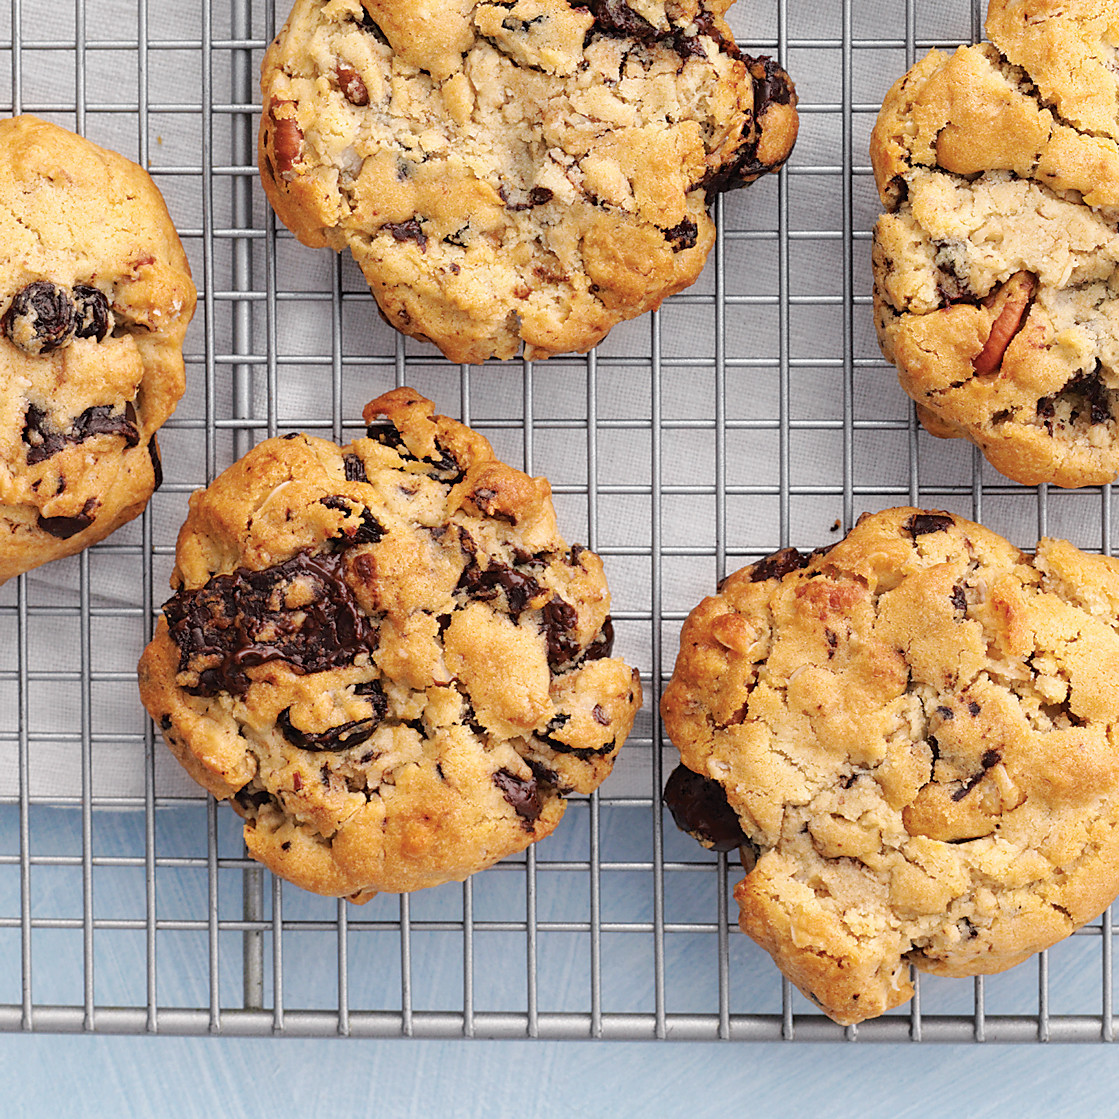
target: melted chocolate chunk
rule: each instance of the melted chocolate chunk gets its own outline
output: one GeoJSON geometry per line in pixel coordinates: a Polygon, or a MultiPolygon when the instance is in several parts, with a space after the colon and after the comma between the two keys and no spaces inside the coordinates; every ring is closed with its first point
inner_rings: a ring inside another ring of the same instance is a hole
{"type": "MultiPolygon", "coordinates": [[[[1091,424],[1106,423],[1113,418],[1108,392],[1097,369],[1089,374],[1083,374],[1067,383],[1055,398],[1068,401],[1070,405],[1070,419],[1074,421],[1086,413],[1091,424]]],[[[1038,414],[1042,415],[1042,405],[1054,399],[1046,398],[1038,404],[1038,414]]],[[[1053,415],[1053,406],[1049,403],[1049,415],[1053,415]]]]}
{"type": "Polygon", "coordinates": [[[573,661],[580,651],[574,631],[578,621],[577,609],[555,595],[543,608],[542,629],[545,636],[548,663],[553,669],[573,661]]]}
{"type": "Polygon", "coordinates": [[[694,247],[697,241],[698,227],[693,220],[685,218],[678,225],[663,230],[664,239],[672,245],[674,252],[679,252],[694,247]]]}
{"type": "Polygon", "coordinates": [[[161,458],[156,439],[154,434],[147,444],[147,448],[153,469],[154,483],[154,490],[158,490],[162,485],[164,479],[161,458]]]}
{"type": "Polygon", "coordinates": [[[752,567],[750,579],[752,583],[762,582],[772,579],[779,579],[790,573],[804,568],[811,561],[812,553],[802,555],[796,548],[785,548],[758,561],[752,567]]]}
{"type": "Polygon", "coordinates": [[[368,438],[396,450],[401,457],[408,461],[422,461],[432,466],[439,472],[454,475],[449,478],[441,478],[442,481],[449,481],[453,484],[461,480],[464,474],[455,456],[436,440],[435,444],[440,456],[439,459],[428,457],[418,460],[408,449],[395,425],[385,419],[368,425],[366,434],[368,438]]]}
{"type": "Polygon", "coordinates": [[[522,824],[527,831],[533,831],[532,825],[539,818],[543,807],[535,777],[522,779],[504,768],[494,774],[492,779],[494,783],[502,792],[505,799],[522,819],[522,824]]]}
{"type": "Polygon", "coordinates": [[[27,461],[29,465],[34,465],[57,454],[69,443],[77,444],[97,435],[115,435],[123,438],[127,447],[134,447],[139,441],[139,434],[134,406],[128,401],[122,414],[115,412],[110,404],[90,407],[74,420],[69,432],[60,432],[50,424],[45,413],[34,404],[28,404],[22,435],[24,443],[28,446],[27,461]]]}
{"type": "Polygon", "coordinates": [[[700,38],[705,35],[714,38],[725,52],[737,58],[741,55],[733,41],[728,42],[715,26],[710,14],[705,12],[697,15],[695,22],[698,34],[688,35],[683,27],[671,26],[668,31],[661,31],[622,0],[589,0],[588,5],[595,18],[594,31],[608,36],[629,38],[646,47],[661,44],[678,54],[684,60],[690,57],[707,57],[700,38]]]}
{"type": "Polygon", "coordinates": [[[293,726],[290,717],[290,707],[283,710],[277,718],[277,725],[288,742],[297,747],[309,751],[321,752],[325,751],[336,752],[362,744],[372,735],[382,721],[387,711],[387,699],[382,690],[370,694],[376,714],[365,719],[348,722],[317,733],[302,732],[293,726]]]}
{"type": "Polygon", "coordinates": [[[337,551],[360,545],[379,542],[384,537],[384,529],[368,509],[353,500],[342,495],[330,495],[320,499],[320,503],[328,508],[340,511],[350,517],[360,508],[360,523],[356,529],[343,528],[343,535],[331,541],[332,550],[337,551]]]}
{"type": "Polygon", "coordinates": [[[908,532],[915,542],[919,536],[948,530],[956,523],[951,515],[935,513],[926,514],[922,513],[911,516],[902,527],[904,531],[908,532]]]}
{"type": "Polygon", "coordinates": [[[368,482],[363,462],[357,455],[351,453],[344,455],[343,460],[346,481],[368,482]]]}
{"type": "Polygon", "coordinates": [[[456,588],[473,600],[490,601],[497,597],[499,590],[504,591],[510,614],[518,619],[531,601],[542,593],[541,585],[532,577],[524,574],[490,557],[489,566],[483,571],[473,557],[463,571],[456,588]]]}
{"type": "Polygon", "coordinates": [[[546,726],[543,731],[535,731],[534,736],[540,741],[547,744],[555,753],[568,754],[585,761],[596,756],[603,756],[609,754],[614,748],[615,744],[614,739],[599,748],[580,748],[572,746],[553,736],[564,727],[570,719],[569,714],[561,713],[555,716],[546,726]]]}
{"type": "Polygon", "coordinates": [[[662,796],[663,803],[669,810],[678,828],[686,832],[717,851],[731,851],[751,843],[742,830],[738,817],[729,804],[722,786],[717,782],[680,765],[674,771],[666,783],[662,796]]]}
{"type": "Polygon", "coordinates": [[[37,519],[38,526],[50,535],[60,539],[69,539],[93,525],[95,518],[93,514],[99,503],[97,499],[91,497],[85,503],[81,513],[75,516],[67,516],[45,517],[40,514],[37,519]]]}
{"type": "Polygon", "coordinates": [[[753,82],[753,123],[756,134],[753,140],[743,146],[734,161],[709,173],[701,182],[710,202],[714,194],[743,187],[760,176],[778,169],[779,164],[766,164],[759,159],[758,150],[761,139],[760,123],[772,104],[786,105],[792,103],[794,94],[793,85],[787,73],[772,59],[766,56],[753,57],[741,56],[746,63],[753,82]]]}
{"type": "Polygon", "coordinates": [[[101,343],[114,327],[114,320],[107,297],[97,288],[86,285],[76,285],[73,290],[75,313],[75,337],[81,339],[92,339],[101,343]]]}
{"type": "Polygon", "coordinates": [[[72,297],[66,289],[49,281],[37,281],[28,285],[17,293],[0,321],[0,330],[15,345],[30,355],[35,356],[53,351],[71,343],[75,329],[75,309],[72,297]]]}
{"type": "Polygon", "coordinates": [[[377,632],[361,610],[343,576],[345,559],[342,553],[314,555],[302,551],[284,563],[257,572],[241,567],[231,574],[215,576],[196,591],[181,591],[163,606],[172,637],[180,649],[179,671],[197,674],[197,684],[184,687],[192,695],[212,696],[224,691],[238,696],[246,693],[251,683],[246,668],[280,660],[301,676],[351,664],[360,653],[375,649],[377,632]]]}
{"type": "Polygon", "coordinates": [[[381,228],[389,232],[398,243],[413,241],[418,245],[421,251],[426,251],[427,243],[427,237],[423,232],[418,220],[413,218],[399,223],[385,223],[381,228]]]}
{"type": "Polygon", "coordinates": [[[244,810],[251,813],[272,801],[272,796],[265,790],[251,790],[247,786],[237,792],[233,799],[244,810]]]}
{"type": "Polygon", "coordinates": [[[612,655],[615,633],[611,617],[607,616],[599,633],[584,654],[584,660],[587,661],[608,658],[612,655]]]}

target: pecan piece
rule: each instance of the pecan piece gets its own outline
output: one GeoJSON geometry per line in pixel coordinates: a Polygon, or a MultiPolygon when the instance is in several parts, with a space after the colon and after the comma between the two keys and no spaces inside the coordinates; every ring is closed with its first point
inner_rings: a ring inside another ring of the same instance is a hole
{"type": "Polygon", "coordinates": [[[278,176],[289,181],[293,176],[294,165],[301,160],[302,152],[303,133],[295,116],[295,101],[272,100],[269,110],[269,116],[273,124],[272,145],[276,160],[275,169],[278,176]],[[284,112],[284,116],[279,116],[277,112],[284,112]]]}
{"type": "Polygon", "coordinates": [[[1004,285],[985,301],[987,306],[999,309],[985,345],[972,361],[972,366],[977,373],[992,373],[999,369],[1008,346],[1023,324],[1037,287],[1037,280],[1030,272],[1020,271],[1011,276],[1004,285]]]}

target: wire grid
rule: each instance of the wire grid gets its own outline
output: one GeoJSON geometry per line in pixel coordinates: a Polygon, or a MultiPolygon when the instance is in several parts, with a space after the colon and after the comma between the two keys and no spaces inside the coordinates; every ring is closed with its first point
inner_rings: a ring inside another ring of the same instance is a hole
{"type": "Polygon", "coordinates": [[[674,759],[655,712],[686,611],[729,569],[788,544],[811,548],[847,530],[862,510],[904,503],[949,508],[984,521],[1026,548],[1045,532],[1111,554],[1111,489],[1050,493],[1006,483],[967,446],[927,438],[877,350],[870,321],[869,231],[878,207],[864,152],[884,89],[927,48],[980,37],[979,1],[847,0],[809,12],[784,0],[743,0],[730,18],[745,49],[775,53],[799,83],[802,129],[796,155],[782,175],[716,202],[720,239],[700,283],[653,314],[623,326],[587,357],[458,368],[382,326],[353,263],[301,248],[275,221],[255,181],[256,77],[263,49],[286,14],[264,0],[186,5],[160,0],[74,0],[71,12],[39,0],[13,0],[0,18],[0,87],[7,77],[11,111],[45,115],[149,166],[177,221],[200,288],[199,312],[187,341],[188,392],[161,436],[166,481],[142,518],[82,555],[36,570],[0,590],[0,1030],[399,1036],[934,1040],[1112,1040],[1111,914],[1007,975],[969,981],[921,978],[911,1005],[846,1031],[814,1010],[737,929],[728,897],[737,869],[676,832],[656,796],[674,759]],[[193,787],[161,747],[136,698],[134,666],[163,600],[187,497],[262,437],[297,428],[343,440],[357,435],[362,403],[389,386],[408,382],[489,436],[504,458],[551,477],[564,534],[601,552],[611,578],[619,651],[643,670],[647,704],[611,778],[597,795],[574,799],[556,835],[470,881],[409,896],[380,896],[362,908],[312,896],[274,879],[245,857],[235,816],[193,787]]]}

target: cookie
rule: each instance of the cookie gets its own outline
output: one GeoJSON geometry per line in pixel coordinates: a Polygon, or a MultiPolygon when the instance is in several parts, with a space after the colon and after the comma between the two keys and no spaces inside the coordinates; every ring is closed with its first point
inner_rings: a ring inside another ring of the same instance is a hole
{"type": "Polygon", "coordinates": [[[368,434],[345,446],[298,434],[263,442],[193,498],[179,537],[170,598],[139,667],[141,697],[172,751],[193,778],[243,816],[247,850],[276,873],[311,891],[361,901],[380,891],[408,891],[466,877],[552,832],[563,815],[567,793],[589,793],[605,779],[642,703],[639,674],[611,655],[613,632],[601,559],[558,535],[548,484],[497,461],[486,439],[453,420],[434,415],[431,403],[410,389],[396,389],[365,407],[368,434]]]}
{"type": "Polygon", "coordinates": [[[1119,121],[1113,45],[1119,36],[1119,6],[1078,0],[991,0],[986,24],[991,43],[929,54],[889,91],[873,132],[870,155],[885,213],[876,224],[873,253],[876,321],[883,353],[897,366],[903,388],[917,402],[919,418],[933,435],[972,440],[999,471],[1022,484],[1049,482],[1066,487],[1111,482],[1119,472],[1119,346],[1119,121]]]}
{"type": "Polygon", "coordinates": [[[418,9],[383,0],[299,0],[263,61],[259,164],[266,193],[281,220],[308,246],[352,250],[387,322],[404,333],[436,344],[452,362],[474,362],[523,354],[530,359],[593,348],[617,322],[645,313],[698,278],[716,231],[708,211],[715,193],[743,185],[784,164],[797,134],[796,94],[788,75],[770,59],[742,55],[723,16],[729,0],[592,0],[588,5],[570,0],[435,0],[418,9]]]}
{"type": "Polygon", "coordinates": [[[686,768],[665,790],[678,823],[710,847],[741,850],[747,875],[735,888],[742,929],[769,952],[786,976],[838,1023],[852,1024],[901,1004],[913,994],[908,965],[943,977],[994,973],[1013,966],[1099,915],[1119,889],[1119,690],[1119,560],[1082,553],[1065,541],[1044,538],[1030,556],[983,527],[949,514],[902,508],[864,516],[844,541],[805,556],[790,548],[737,572],[692,612],[683,629],[679,656],[662,704],[664,722],[686,768]]]}
{"type": "Polygon", "coordinates": [[[181,346],[197,300],[187,260],[159,190],[143,168],[62,128],[27,115],[0,121],[0,427],[0,582],[98,541],[141,512],[161,477],[155,432],[171,414],[185,387],[181,346]]]}

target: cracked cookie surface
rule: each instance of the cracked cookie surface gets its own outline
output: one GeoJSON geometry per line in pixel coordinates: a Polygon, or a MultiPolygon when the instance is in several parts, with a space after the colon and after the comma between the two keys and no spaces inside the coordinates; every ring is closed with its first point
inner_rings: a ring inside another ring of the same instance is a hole
{"type": "Polygon", "coordinates": [[[651,309],[698,278],[716,234],[708,209],[713,193],[748,183],[786,161],[798,127],[793,82],[771,59],[743,56],[723,16],[731,0],[593,0],[586,5],[560,0],[431,0],[405,7],[388,0],[299,0],[263,62],[259,153],[262,183],[279,217],[305,245],[351,249],[388,323],[407,334],[434,342],[453,361],[469,361],[589,350],[617,323],[651,309]]]}
{"type": "Polygon", "coordinates": [[[1119,561],[1081,552],[1063,540],[1043,539],[1029,556],[982,526],[945,513],[895,509],[864,516],[844,541],[805,556],[789,549],[733,574],[692,612],[683,629],[679,656],[662,704],[665,725],[689,772],[669,780],[665,799],[680,825],[717,850],[740,846],[747,875],[735,889],[742,929],[767,950],[790,980],[837,1022],[851,1024],[898,1006],[912,995],[909,966],[948,977],[997,972],[1016,964],[1099,915],[1119,889],[1119,703],[1119,561]]]}
{"type": "Polygon", "coordinates": [[[589,793],[605,779],[641,705],[640,675],[613,656],[607,584],[598,556],[558,535],[548,484],[498,462],[485,438],[433,411],[431,403],[409,389],[396,389],[366,406],[367,436],[344,446],[298,434],[263,442],[193,498],[179,538],[170,600],[139,666],[141,697],[172,751],[193,778],[244,816],[247,849],[274,872],[313,892],[364,900],[377,891],[408,891],[466,877],[552,832],[564,813],[566,793],[589,793]]]}
{"type": "Polygon", "coordinates": [[[934,436],[968,438],[1005,475],[1024,484],[1050,482],[1066,487],[1111,482],[1119,472],[1119,161],[1115,43],[1119,41],[1119,4],[1047,0],[991,0],[986,27],[992,42],[958,49],[953,55],[934,50],[888,92],[873,133],[870,154],[885,213],[876,225],[873,251],[876,323],[883,352],[897,367],[904,390],[916,401],[921,421],[934,436]]]}
{"type": "Polygon", "coordinates": [[[173,411],[185,387],[181,346],[196,303],[187,260],[159,190],[143,168],[45,120],[23,116],[0,121],[0,383],[0,582],[53,559],[76,553],[141,513],[161,474],[155,432],[173,411]]]}

